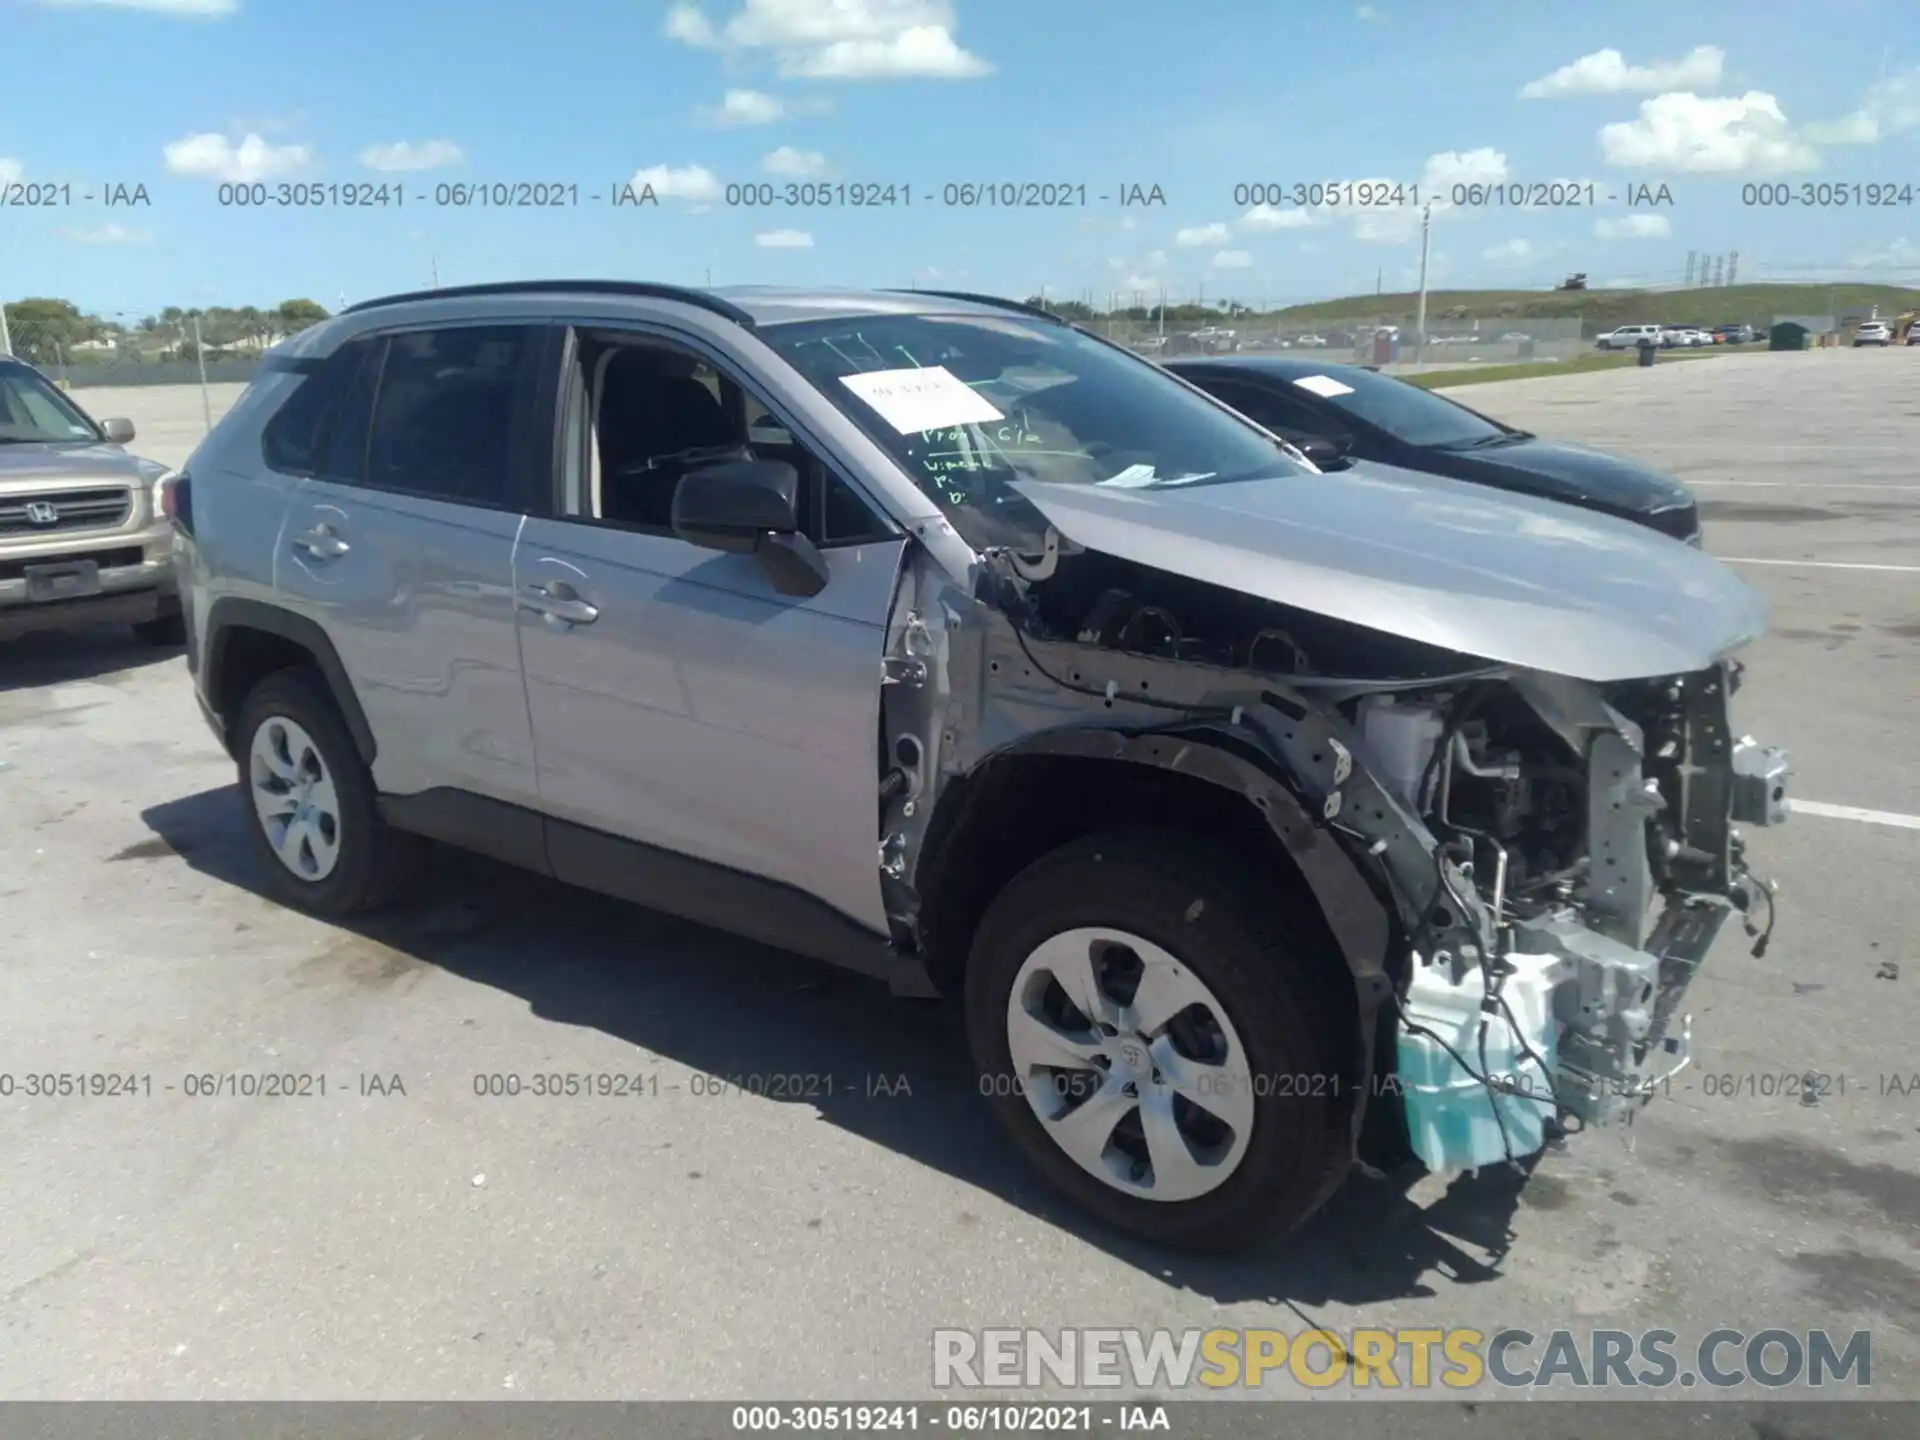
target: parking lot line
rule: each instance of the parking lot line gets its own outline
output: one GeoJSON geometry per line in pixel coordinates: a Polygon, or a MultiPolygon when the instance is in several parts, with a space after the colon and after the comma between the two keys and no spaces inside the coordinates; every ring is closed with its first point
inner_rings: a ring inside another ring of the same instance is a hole
{"type": "Polygon", "coordinates": [[[1746,557],[1722,557],[1717,557],[1724,563],[1871,571],[1881,571],[1907,573],[1920,573],[1920,565],[1909,565],[1746,557]]]}
{"type": "Polygon", "coordinates": [[[1796,797],[1791,802],[1792,813],[1859,821],[1865,823],[1887,825],[1901,828],[1920,829],[1920,816],[1800,799],[1796,797]]]}
{"type": "Polygon", "coordinates": [[[1692,487],[1792,488],[1803,492],[1842,489],[1882,490],[1903,492],[1920,490],[1920,484],[1885,484],[1868,481],[1857,482],[1821,481],[1816,483],[1739,480],[1695,479],[1687,482],[1692,487]]]}

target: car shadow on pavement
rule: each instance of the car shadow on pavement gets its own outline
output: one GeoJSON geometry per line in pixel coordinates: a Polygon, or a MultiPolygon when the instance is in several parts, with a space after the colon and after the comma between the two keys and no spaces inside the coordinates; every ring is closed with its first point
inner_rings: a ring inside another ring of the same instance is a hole
{"type": "MultiPolygon", "coordinates": [[[[814,1106],[823,1120],[1019,1206],[1165,1281],[1224,1303],[1254,1300],[1295,1307],[1399,1300],[1495,1279],[1506,1250],[1525,1178],[1497,1168],[1455,1183],[1434,1203],[1421,1205],[1407,1191],[1413,1178],[1355,1178],[1302,1230],[1250,1254],[1215,1258],[1183,1255],[1117,1235],[1057,1198],[1023,1163],[978,1095],[956,1006],[895,999],[881,985],[790,954],[469,855],[438,847],[416,903],[342,927],[359,942],[338,948],[339,985],[386,983],[398,969],[421,963],[519,997],[543,1020],[592,1028],[690,1069],[766,1096],[814,1106]]],[[[150,807],[141,816],[165,850],[202,874],[253,893],[263,893],[261,864],[247,845],[235,787],[222,787],[150,807]]],[[[978,1225],[962,1200],[949,1215],[927,1218],[930,1227],[978,1225]]]]}
{"type": "Polygon", "coordinates": [[[40,631],[0,641],[0,692],[78,681],[105,679],[171,660],[182,653],[182,647],[157,647],[138,640],[125,626],[93,626],[64,631],[40,631]]]}

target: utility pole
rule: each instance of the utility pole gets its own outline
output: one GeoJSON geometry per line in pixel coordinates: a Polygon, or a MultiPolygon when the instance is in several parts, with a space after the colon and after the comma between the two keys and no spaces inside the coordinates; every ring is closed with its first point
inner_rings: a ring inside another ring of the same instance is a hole
{"type": "Polygon", "coordinates": [[[1689,250],[1687,257],[1683,285],[1683,289],[1691,289],[1694,285],[1697,252],[1689,250]]]}
{"type": "Polygon", "coordinates": [[[1161,287],[1157,310],[1158,316],[1158,330],[1160,338],[1164,341],[1166,324],[1166,290],[1164,282],[1161,287]]]}
{"type": "Polygon", "coordinates": [[[1378,297],[1383,294],[1383,279],[1384,271],[1383,266],[1377,267],[1376,280],[1376,296],[1378,297]]]}
{"type": "Polygon", "coordinates": [[[5,301],[0,301],[0,355],[13,355],[6,315],[5,301]]]}
{"type": "Polygon", "coordinates": [[[1431,201],[1423,206],[1421,237],[1421,254],[1416,321],[1416,361],[1424,361],[1424,351],[1426,346],[1428,273],[1430,246],[1431,201]]]}
{"type": "Polygon", "coordinates": [[[1737,273],[1738,251],[1733,251],[1728,254],[1725,282],[1730,286],[1735,283],[1737,273]]]}
{"type": "Polygon", "coordinates": [[[430,271],[431,279],[430,288],[435,290],[440,289],[437,262],[437,255],[432,255],[430,259],[430,271]]]}
{"type": "Polygon", "coordinates": [[[1717,255],[1714,259],[1710,284],[1714,287],[1720,287],[1723,283],[1725,255],[1717,255]]]}

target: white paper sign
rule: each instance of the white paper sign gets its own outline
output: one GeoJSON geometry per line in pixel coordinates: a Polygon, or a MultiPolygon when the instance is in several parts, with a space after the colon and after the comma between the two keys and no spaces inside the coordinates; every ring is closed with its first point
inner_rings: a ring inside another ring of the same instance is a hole
{"type": "Polygon", "coordinates": [[[1006,418],[997,409],[944,367],[934,366],[870,372],[840,377],[842,382],[902,434],[941,429],[960,425],[989,423],[1006,418]]]}
{"type": "Polygon", "coordinates": [[[1315,375],[1296,378],[1293,383],[1297,386],[1324,398],[1330,398],[1355,392],[1353,388],[1327,376],[1315,375]]]}

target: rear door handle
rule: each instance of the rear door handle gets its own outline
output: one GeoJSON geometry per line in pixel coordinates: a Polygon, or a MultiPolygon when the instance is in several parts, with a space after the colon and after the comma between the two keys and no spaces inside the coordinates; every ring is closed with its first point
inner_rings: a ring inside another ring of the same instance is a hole
{"type": "Polygon", "coordinates": [[[520,601],[523,607],[540,614],[557,625],[590,624],[599,617],[599,608],[583,598],[568,584],[556,581],[548,584],[535,584],[526,586],[520,601]]]}
{"type": "Polygon", "coordinates": [[[327,525],[321,524],[294,537],[292,543],[313,558],[323,560],[338,558],[346,554],[351,548],[348,542],[341,538],[327,525]]]}

